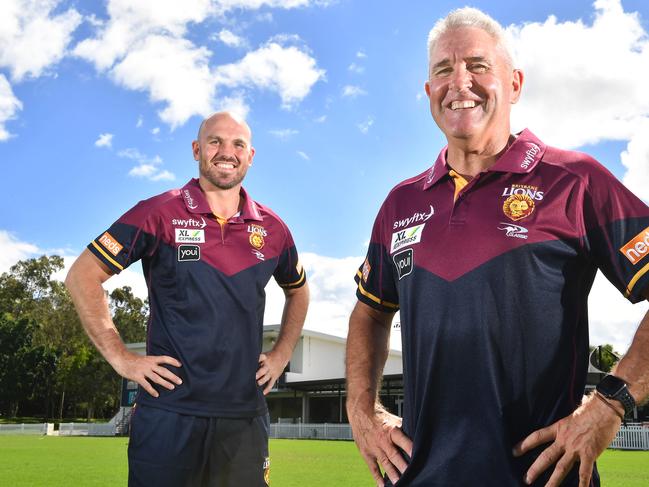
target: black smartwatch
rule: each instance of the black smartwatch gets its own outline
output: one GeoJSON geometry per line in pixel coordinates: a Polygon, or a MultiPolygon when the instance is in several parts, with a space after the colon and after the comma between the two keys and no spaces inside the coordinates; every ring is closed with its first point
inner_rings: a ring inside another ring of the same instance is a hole
{"type": "Polygon", "coordinates": [[[596,387],[597,392],[606,398],[616,400],[622,404],[626,415],[633,411],[636,406],[635,400],[631,395],[628,390],[627,384],[621,379],[612,375],[606,375],[596,387]]]}

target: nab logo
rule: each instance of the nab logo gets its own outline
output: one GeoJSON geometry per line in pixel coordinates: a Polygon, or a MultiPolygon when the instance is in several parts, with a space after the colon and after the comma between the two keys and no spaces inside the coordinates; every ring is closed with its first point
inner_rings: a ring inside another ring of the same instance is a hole
{"type": "Polygon", "coordinates": [[[399,281],[404,277],[412,273],[413,269],[413,257],[414,253],[413,249],[408,249],[394,255],[393,259],[397,272],[399,281]]]}
{"type": "Polygon", "coordinates": [[[185,261],[196,261],[200,260],[200,247],[197,245],[180,245],[178,248],[178,261],[182,262],[185,261]]]}

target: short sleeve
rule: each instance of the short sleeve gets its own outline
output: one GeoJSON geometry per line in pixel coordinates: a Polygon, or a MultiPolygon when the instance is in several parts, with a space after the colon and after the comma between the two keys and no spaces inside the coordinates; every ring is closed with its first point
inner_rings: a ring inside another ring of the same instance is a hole
{"type": "Polygon", "coordinates": [[[135,262],[147,255],[151,254],[156,244],[155,230],[152,224],[152,217],[140,202],[116,221],[105,231],[91,242],[87,248],[114,273],[119,273],[135,262]]]}
{"type": "Polygon", "coordinates": [[[355,280],[357,284],[357,289],[356,293],[358,300],[380,311],[389,312],[394,312],[399,309],[397,292],[393,268],[394,264],[391,259],[385,244],[385,233],[383,229],[383,207],[375,220],[367,253],[365,260],[356,273],[355,280]]]}
{"type": "Polygon", "coordinates": [[[584,225],[586,229],[588,251],[598,267],[613,285],[621,291],[633,303],[646,299],[644,295],[649,288],[649,208],[636,196],[610,173],[601,166],[590,176],[584,197],[584,225]]]}
{"type": "Polygon", "coordinates": [[[273,275],[278,285],[284,289],[294,289],[303,286],[306,282],[306,274],[304,269],[299,260],[298,253],[291,234],[287,227],[283,225],[286,232],[286,238],[284,246],[278,258],[278,263],[273,275]]]}

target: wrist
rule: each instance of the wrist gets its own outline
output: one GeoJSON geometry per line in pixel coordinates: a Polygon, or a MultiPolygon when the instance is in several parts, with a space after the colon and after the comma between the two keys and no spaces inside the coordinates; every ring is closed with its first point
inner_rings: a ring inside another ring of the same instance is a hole
{"type": "Polygon", "coordinates": [[[607,411],[608,411],[608,414],[616,414],[614,415],[624,423],[624,415],[625,415],[623,406],[616,401],[612,401],[608,399],[601,394],[597,390],[593,394],[595,403],[597,403],[607,411]]]}

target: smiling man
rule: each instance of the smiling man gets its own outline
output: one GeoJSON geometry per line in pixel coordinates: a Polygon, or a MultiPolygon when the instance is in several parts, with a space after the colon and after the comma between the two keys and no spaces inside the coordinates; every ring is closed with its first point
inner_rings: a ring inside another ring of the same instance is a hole
{"type": "Polygon", "coordinates": [[[141,387],[132,421],[129,448],[129,486],[210,487],[268,486],[269,478],[268,438],[269,420],[264,395],[268,393],[287,365],[302,328],[308,305],[308,288],[292,237],[286,225],[268,208],[252,200],[241,184],[254,158],[250,129],[246,122],[225,111],[204,119],[192,147],[194,159],[199,162],[199,178],[190,180],[183,188],[172,190],[137,204],[88,246],[69,271],[66,283],[87,333],[100,352],[120,375],[138,383],[141,387]],[[101,284],[141,258],[148,287],[151,312],[147,332],[147,356],[140,356],[127,351],[112,321],[101,284]],[[284,290],[286,298],[279,337],[272,351],[261,355],[265,298],[264,288],[272,276],[284,290]]]}
{"type": "Polygon", "coordinates": [[[429,77],[425,85],[433,118],[449,142],[430,169],[395,186],[384,202],[374,224],[367,257],[356,276],[358,302],[351,315],[347,349],[348,413],[356,442],[377,484],[430,487],[469,486],[509,487],[522,485],[583,487],[600,485],[594,461],[613,439],[625,414],[649,397],[649,312],[642,321],[627,354],[589,397],[582,399],[586,380],[588,349],[587,297],[598,268],[633,303],[649,298],[649,209],[602,166],[586,154],[549,147],[528,129],[513,135],[510,130],[510,109],[521,97],[524,75],[515,67],[501,25],[478,10],[463,7],[436,23],[429,36],[429,77]],[[381,372],[386,359],[392,318],[399,309],[403,352],[403,419],[389,414],[377,400],[381,372]],[[413,222],[410,215],[423,215],[413,222]]]}

